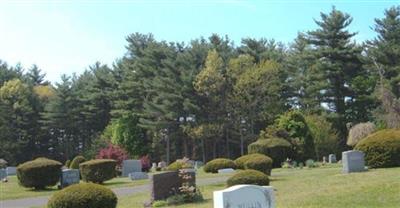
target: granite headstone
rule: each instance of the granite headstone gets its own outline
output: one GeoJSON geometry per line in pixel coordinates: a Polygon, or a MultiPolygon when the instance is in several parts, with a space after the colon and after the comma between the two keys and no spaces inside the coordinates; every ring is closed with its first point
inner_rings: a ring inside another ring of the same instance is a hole
{"type": "Polygon", "coordinates": [[[142,168],[141,161],[139,160],[124,160],[122,163],[122,177],[128,177],[129,175],[129,173],[136,172],[142,172],[142,168]]]}
{"type": "MultiPolygon", "coordinates": [[[[151,190],[151,201],[159,200],[163,200],[174,194],[178,192],[180,187],[182,186],[183,180],[179,175],[180,174],[176,171],[168,171],[150,176],[151,184],[150,182],[151,190]]],[[[191,176],[189,180],[189,184],[193,186],[195,186],[195,181],[196,181],[194,172],[189,172],[185,174],[187,174],[191,176]]]]}
{"type": "Polygon", "coordinates": [[[273,187],[269,186],[245,185],[236,185],[231,187],[224,190],[218,191],[213,191],[213,196],[214,208],[275,208],[275,200],[274,191],[273,187]]]}
{"type": "Polygon", "coordinates": [[[16,175],[16,167],[10,166],[6,168],[7,175],[9,176],[16,175]]]}
{"type": "Polygon", "coordinates": [[[334,154],[330,154],[329,157],[329,163],[335,163],[338,161],[336,159],[336,155],[334,154]]]}
{"type": "Polygon", "coordinates": [[[342,159],[343,173],[359,172],[366,171],[365,166],[364,153],[360,151],[352,150],[353,151],[348,151],[342,152],[342,159]]]}
{"type": "Polygon", "coordinates": [[[77,169],[66,169],[62,170],[62,175],[60,179],[61,188],[63,188],[73,184],[76,184],[80,182],[80,177],[79,170],[77,169]]]}

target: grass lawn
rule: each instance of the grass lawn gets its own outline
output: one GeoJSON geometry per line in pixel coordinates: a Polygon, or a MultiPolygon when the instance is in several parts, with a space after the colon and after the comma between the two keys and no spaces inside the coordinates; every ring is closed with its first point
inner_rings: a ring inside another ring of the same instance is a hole
{"type": "MultiPolygon", "coordinates": [[[[25,188],[18,185],[18,181],[16,176],[8,176],[9,182],[5,183],[0,183],[0,200],[15,199],[31,197],[51,195],[56,191],[58,191],[57,187],[49,187],[48,189],[44,190],[37,191],[32,189],[25,188]]],[[[115,178],[109,181],[104,182],[104,185],[110,188],[123,187],[128,187],[146,184],[149,183],[149,180],[143,180],[133,181],[126,177],[124,178],[115,178]]],[[[221,177],[221,175],[215,174],[205,173],[201,168],[197,173],[197,178],[204,178],[221,177]]]]}
{"type": "MultiPolygon", "coordinates": [[[[398,208],[400,205],[400,168],[381,169],[371,170],[362,173],[342,174],[340,166],[332,166],[310,169],[274,169],[271,184],[276,190],[277,208],[317,208],[321,207],[336,208],[374,208],[378,207],[393,208],[398,208]]],[[[202,203],[181,205],[174,207],[187,208],[212,208],[212,191],[224,189],[226,184],[214,184],[200,187],[206,200],[202,203]]],[[[139,195],[123,197],[119,198],[118,208],[139,207],[143,206],[143,202],[149,199],[150,193],[137,194],[139,195]]]]}

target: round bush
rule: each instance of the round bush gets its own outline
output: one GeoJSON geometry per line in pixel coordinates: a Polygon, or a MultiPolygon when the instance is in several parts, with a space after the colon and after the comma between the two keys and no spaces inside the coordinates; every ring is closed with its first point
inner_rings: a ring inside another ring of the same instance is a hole
{"type": "Polygon", "coordinates": [[[88,182],[101,183],[105,181],[109,180],[115,177],[116,173],[115,169],[116,165],[117,164],[115,160],[105,159],[98,159],[94,160],[91,160],[80,164],[80,173],[84,181],[88,182]]]}
{"type": "Polygon", "coordinates": [[[26,162],[22,164],[17,167],[17,177],[20,185],[28,188],[43,189],[47,187],[56,185],[60,178],[61,172],[62,163],[58,162],[59,161],[52,160],[45,158],[38,158],[34,160],[26,162]]]}
{"type": "Polygon", "coordinates": [[[248,169],[250,170],[245,170],[241,171],[230,177],[227,181],[227,183],[228,187],[236,185],[245,184],[257,185],[264,186],[269,185],[269,179],[267,175],[259,171],[256,170],[252,170],[248,169]]]}
{"type": "Polygon", "coordinates": [[[176,161],[172,163],[167,167],[167,170],[172,171],[176,171],[181,169],[190,168],[194,168],[189,164],[184,162],[178,161],[176,161]]]}
{"type": "Polygon", "coordinates": [[[69,167],[71,169],[79,169],[79,165],[87,160],[82,156],[76,156],[72,161],[69,167]]]}
{"type": "Polygon", "coordinates": [[[358,143],[354,149],[359,150],[365,153],[365,157],[366,165],[372,168],[395,167],[400,167],[400,129],[386,129],[377,132],[365,138],[358,143]]]}
{"type": "Polygon", "coordinates": [[[68,160],[66,161],[64,166],[67,168],[69,168],[71,163],[71,160],[68,160]]]}
{"type": "Polygon", "coordinates": [[[223,158],[219,158],[212,160],[207,163],[206,164],[204,167],[204,171],[209,173],[209,172],[213,173],[217,173],[219,169],[230,168],[231,168],[235,169],[236,167],[235,162],[229,159],[223,158]]]}
{"type": "Polygon", "coordinates": [[[273,159],[273,167],[280,167],[282,162],[283,162],[289,157],[290,153],[291,145],[287,140],[280,138],[276,138],[272,137],[274,138],[263,139],[259,139],[248,146],[248,153],[251,154],[257,153],[267,155],[273,159]]]}
{"type": "Polygon", "coordinates": [[[89,183],[83,183],[70,186],[54,194],[49,201],[47,205],[48,208],[115,208],[117,204],[117,198],[115,194],[109,189],[97,184],[89,183]]]}
{"type": "Polygon", "coordinates": [[[237,169],[245,169],[245,162],[246,162],[250,159],[257,156],[264,156],[263,154],[255,153],[252,154],[244,155],[234,160],[235,164],[237,169]]]}
{"type": "Polygon", "coordinates": [[[245,169],[250,169],[257,170],[266,174],[269,175],[271,174],[272,167],[273,161],[270,157],[264,155],[258,154],[255,155],[255,156],[248,159],[244,164],[245,169]]]}

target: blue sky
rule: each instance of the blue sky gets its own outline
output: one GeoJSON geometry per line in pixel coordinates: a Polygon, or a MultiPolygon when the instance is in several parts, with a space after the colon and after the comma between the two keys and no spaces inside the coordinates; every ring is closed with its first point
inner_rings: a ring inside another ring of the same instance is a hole
{"type": "Polygon", "coordinates": [[[26,68],[36,63],[47,75],[47,79],[54,82],[59,80],[61,74],[80,73],[96,61],[109,64],[125,54],[125,37],[133,32],[153,33],[158,40],[177,41],[183,41],[187,42],[201,36],[207,37],[213,33],[229,36],[237,45],[242,37],[267,38],[273,38],[284,43],[288,43],[294,39],[299,31],[305,32],[316,28],[313,19],[319,19],[319,12],[329,12],[334,4],[337,9],[350,13],[354,20],[349,30],[358,33],[355,40],[362,41],[376,37],[371,28],[374,23],[374,18],[381,18],[385,9],[391,6],[400,4],[400,0],[396,1],[390,1],[344,0],[340,1],[292,0],[273,1],[215,0],[192,1],[188,0],[106,1],[87,0],[75,1],[0,1],[0,58],[12,65],[20,62],[26,68]]]}

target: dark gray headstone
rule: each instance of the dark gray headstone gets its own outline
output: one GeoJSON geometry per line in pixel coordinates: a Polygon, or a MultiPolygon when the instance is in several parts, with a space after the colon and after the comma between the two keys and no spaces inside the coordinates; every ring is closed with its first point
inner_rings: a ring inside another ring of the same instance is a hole
{"type": "Polygon", "coordinates": [[[336,159],[336,155],[334,154],[330,154],[329,157],[329,163],[335,163],[338,161],[336,159]]]}
{"type": "Polygon", "coordinates": [[[360,172],[367,170],[365,168],[364,153],[360,151],[353,150],[351,151],[346,151],[342,153],[342,157],[343,173],[360,172]]]}
{"type": "Polygon", "coordinates": [[[0,169],[0,180],[1,180],[7,177],[7,174],[5,169],[0,169]]]}
{"type": "Polygon", "coordinates": [[[73,184],[76,184],[80,182],[80,177],[79,170],[77,169],[66,169],[62,170],[62,175],[60,179],[61,188],[63,188],[73,184]]]}
{"type": "Polygon", "coordinates": [[[139,160],[124,160],[122,164],[122,177],[128,177],[129,175],[129,173],[136,172],[142,172],[142,168],[141,161],[139,160]]]}
{"type": "Polygon", "coordinates": [[[6,171],[8,176],[15,175],[16,175],[16,167],[10,166],[6,168],[6,171]]]}
{"type": "Polygon", "coordinates": [[[149,177],[147,173],[143,172],[133,172],[129,174],[129,178],[132,180],[137,180],[148,179],[149,177]]]}
{"type": "MultiPolygon", "coordinates": [[[[180,177],[178,172],[174,171],[168,171],[170,172],[165,172],[157,174],[155,174],[150,177],[151,183],[151,201],[160,200],[161,200],[165,199],[174,194],[179,192],[179,187],[181,187],[184,180],[180,177]]],[[[189,182],[191,185],[195,186],[195,173],[193,172],[189,172],[185,174],[187,174],[191,176],[189,182]]]]}

